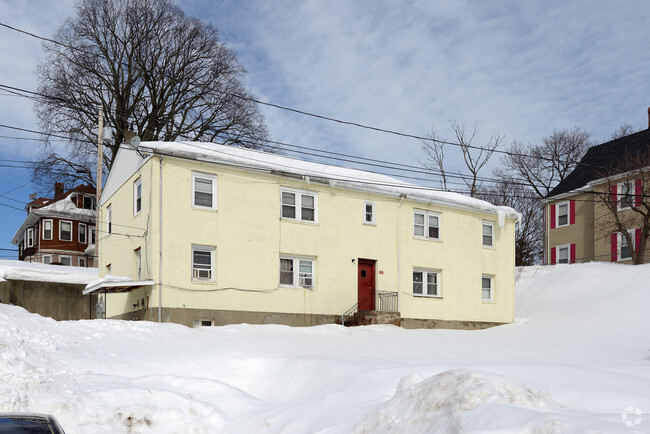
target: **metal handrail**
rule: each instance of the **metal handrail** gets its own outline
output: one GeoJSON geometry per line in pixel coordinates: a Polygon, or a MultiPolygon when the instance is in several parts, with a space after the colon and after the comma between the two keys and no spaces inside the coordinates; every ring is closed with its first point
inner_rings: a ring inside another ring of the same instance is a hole
{"type": "Polygon", "coordinates": [[[374,311],[397,312],[398,310],[398,304],[397,300],[398,294],[397,292],[380,291],[374,291],[374,293],[369,294],[341,315],[341,324],[345,325],[346,320],[352,318],[358,311],[359,304],[366,305],[371,296],[375,298],[375,307],[374,311]]]}

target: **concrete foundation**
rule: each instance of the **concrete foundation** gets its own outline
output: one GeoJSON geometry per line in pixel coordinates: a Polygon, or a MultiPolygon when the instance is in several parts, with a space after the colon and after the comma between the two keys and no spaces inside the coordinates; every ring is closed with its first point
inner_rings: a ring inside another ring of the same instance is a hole
{"type": "MultiPolygon", "coordinates": [[[[336,323],[338,315],[315,315],[269,312],[254,312],[198,309],[176,308],[162,308],[162,321],[176,323],[192,327],[195,321],[210,321],[212,325],[217,326],[246,323],[251,324],[278,324],[296,327],[302,327],[336,323]]],[[[158,308],[149,308],[114,317],[113,319],[158,321],[158,308]]]]}
{"type": "Polygon", "coordinates": [[[424,319],[402,318],[401,323],[401,327],[408,329],[446,329],[469,330],[473,330],[484,329],[496,326],[503,325],[504,323],[483,322],[465,321],[442,320],[430,319],[424,319]]]}
{"type": "MultiPolygon", "coordinates": [[[[278,324],[296,327],[303,327],[330,324],[340,324],[341,317],[337,315],[316,315],[270,312],[258,312],[234,311],[178,308],[162,308],[162,321],[181,324],[190,327],[194,327],[195,321],[205,321],[215,326],[246,323],[251,324],[278,324]]],[[[390,324],[409,329],[449,329],[472,330],[483,329],[500,325],[499,323],[416,319],[402,318],[400,322],[399,313],[393,312],[365,312],[364,320],[354,325],[385,324],[390,324]]],[[[111,319],[158,321],[158,308],[148,308],[113,317],[111,319]]]]}
{"type": "Polygon", "coordinates": [[[22,307],[30,312],[58,320],[68,320],[95,319],[97,295],[81,295],[86,284],[76,284],[18,280],[8,280],[0,283],[0,303],[13,305],[22,307]]]}

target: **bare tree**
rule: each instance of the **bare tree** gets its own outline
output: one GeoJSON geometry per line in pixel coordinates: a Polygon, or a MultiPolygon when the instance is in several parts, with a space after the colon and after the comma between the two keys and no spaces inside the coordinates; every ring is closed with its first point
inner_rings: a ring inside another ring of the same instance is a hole
{"type": "Polygon", "coordinates": [[[426,169],[432,172],[439,172],[441,176],[441,187],[443,191],[448,191],[447,180],[447,176],[444,165],[444,143],[440,136],[432,129],[427,135],[430,140],[422,142],[422,149],[425,154],[425,160],[420,160],[420,164],[426,169]]]}
{"type": "Polygon", "coordinates": [[[92,182],[92,154],[96,154],[98,108],[103,107],[106,124],[114,129],[114,142],[107,144],[104,156],[105,168],[110,170],[126,130],[133,129],[144,140],[160,140],[217,141],[226,144],[265,149],[267,130],[262,116],[242,83],[245,71],[233,52],[218,38],[216,28],[186,16],[171,0],[80,0],[76,6],[76,16],[67,20],[54,37],[55,42],[43,44],[46,58],[37,69],[41,97],[35,107],[42,129],[48,133],[71,138],[62,151],[45,144],[33,174],[34,181],[43,187],[51,185],[52,179],[72,181],[81,179],[92,182]]]}
{"type": "Polygon", "coordinates": [[[525,181],[535,192],[540,197],[546,197],[557,184],[568,176],[579,163],[583,155],[592,144],[590,138],[591,134],[577,127],[572,130],[555,131],[549,136],[542,139],[542,144],[526,147],[522,143],[514,141],[510,148],[508,153],[502,161],[503,168],[497,173],[500,175],[514,173],[516,177],[525,181]]]}
{"type": "Polygon", "coordinates": [[[600,203],[604,205],[607,211],[601,214],[597,214],[597,222],[596,227],[600,228],[602,238],[616,234],[624,239],[634,264],[645,264],[645,254],[650,233],[650,145],[644,151],[625,156],[617,166],[610,170],[605,179],[604,188],[598,196],[600,203]]]}
{"type": "Polygon", "coordinates": [[[477,197],[499,206],[508,206],[521,213],[521,220],[516,230],[515,237],[515,266],[527,266],[532,265],[540,261],[543,248],[543,233],[542,214],[539,204],[539,199],[532,189],[509,177],[505,177],[489,187],[481,187],[478,192],[477,197]]]}
{"type": "MultiPolygon", "coordinates": [[[[479,123],[475,121],[470,132],[464,123],[453,119],[449,121],[456,138],[456,142],[460,147],[462,151],[465,164],[470,174],[464,174],[459,171],[459,174],[467,186],[470,196],[475,197],[480,186],[479,172],[487,163],[495,151],[502,142],[505,137],[494,133],[485,145],[481,146],[473,144],[479,130],[479,123]]],[[[426,155],[425,161],[420,163],[429,170],[437,170],[442,173],[444,189],[447,190],[447,174],[444,168],[444,149],[445,143],[436,132],[432,130],[429,136],[432,140],[423,142],[422,148],[426,155]]]]}
{"type": "Polygon", "coordinates": [[[628,123],[623,123],[612,135],[610,140],[614,140],[634,133],[640,131],[639,129],[635,129],[628,123]]]}

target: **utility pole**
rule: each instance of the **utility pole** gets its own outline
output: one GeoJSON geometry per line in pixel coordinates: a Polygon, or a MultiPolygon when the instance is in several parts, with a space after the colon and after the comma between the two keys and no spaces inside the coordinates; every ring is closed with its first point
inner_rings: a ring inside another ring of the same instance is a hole
{"type": "Polygon", "coordinates": [[[104,115],[102,107],[100,103],[98,114],[98,141],[97,145],[98,149],[97,174],[96,185],[96,216],[95,239],[95,254],[97,267],[99,267],[99,249],[100,227],[100,212],[99,201],[102,189],[102,180],[103,158],[103,135],[104,115]]]}

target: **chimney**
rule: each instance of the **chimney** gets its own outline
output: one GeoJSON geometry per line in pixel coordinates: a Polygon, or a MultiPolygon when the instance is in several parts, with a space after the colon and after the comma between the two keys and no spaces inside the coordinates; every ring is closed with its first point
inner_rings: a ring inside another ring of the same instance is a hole
{"type": "MultiPolygon", "coordinates": [[[[137,133],[131,130],[128,130],[124,132],[124,142],[127,143],[134,137],[138,134],[137,133]]],[[[650,112],[650,107],[649,109],[649,114],[650,112]]]]}
{"type": "Polygon", "coordinates": [[[54,194],[54,200],[59,200],[63,198],[64,196],[64,184],[62,183],[55,183],[54,194]]]}
{"type": "Polygon", "coordinates": [[[648,129],[650,129],[650,106],[648,109],[648,129]]]}

